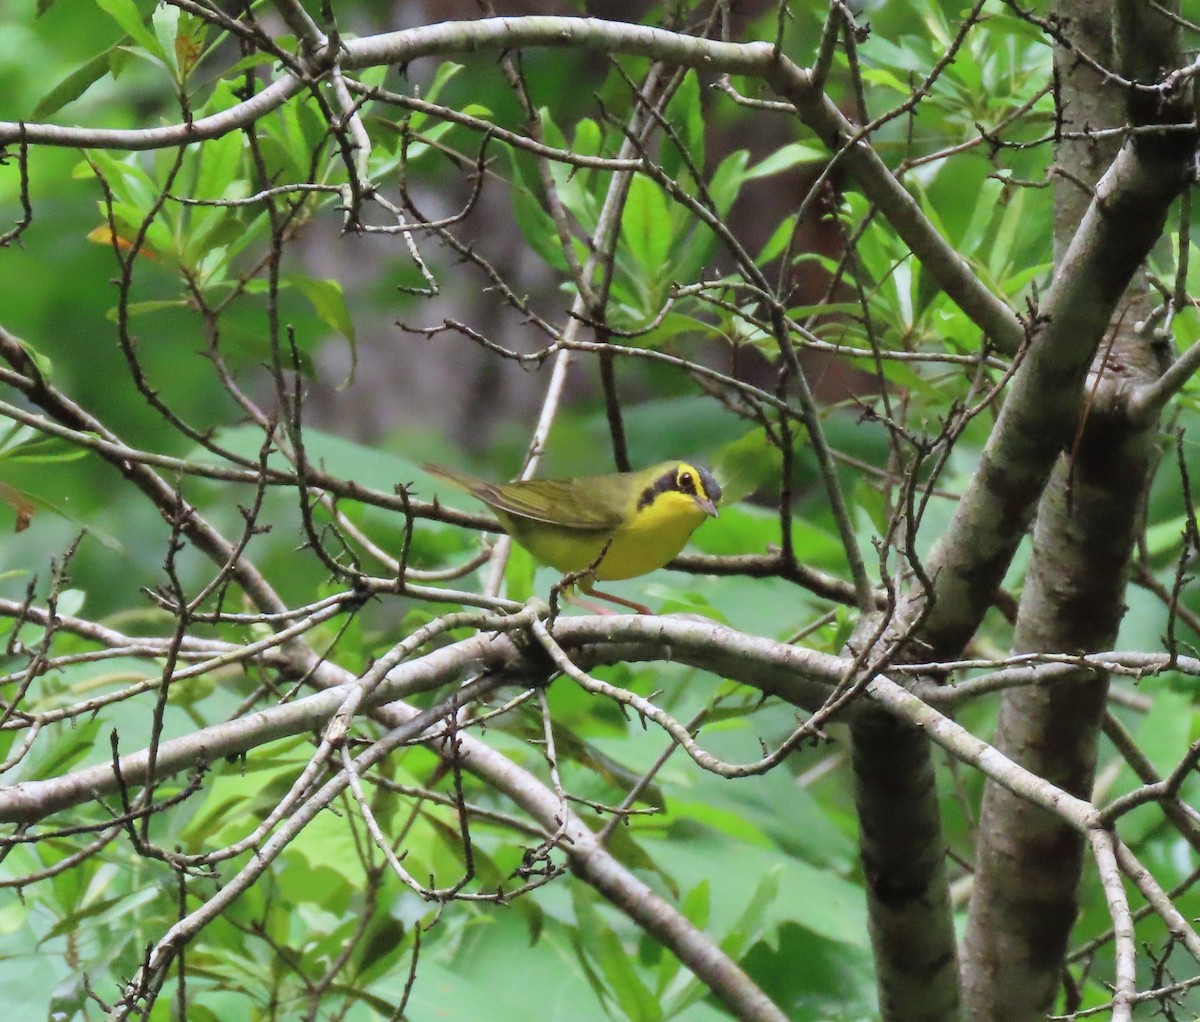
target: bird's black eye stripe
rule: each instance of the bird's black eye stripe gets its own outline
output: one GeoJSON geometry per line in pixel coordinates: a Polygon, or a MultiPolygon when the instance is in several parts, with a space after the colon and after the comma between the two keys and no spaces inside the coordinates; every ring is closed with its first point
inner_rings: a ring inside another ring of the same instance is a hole
{"type": "Polygon", "coordinates": [[[651,505],[659,495],[678,488],[677,475],[675,471],[669,471],[656,478],[653,483],[642,491],[638,501],[637,507],[639,511],[651,505]]]}
{"type": "Polygon", "coordinates": [[[679,490],[684,493],[691,495],[695,495],[696,491],[695,478],[693,474],[690,470],[684,469],[679,472],[677,485],[679,490]]]}

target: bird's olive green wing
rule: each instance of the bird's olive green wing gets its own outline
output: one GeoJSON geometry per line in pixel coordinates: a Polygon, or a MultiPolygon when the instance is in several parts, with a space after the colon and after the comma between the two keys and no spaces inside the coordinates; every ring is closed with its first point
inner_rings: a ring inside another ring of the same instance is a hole
{"type": "Polygon", "coordinates": [[[619,527],[635,507],[643,472],[571,479],[539,479],[496,484],[442,466],[426,463],[422,467],[427,471],[470,493],[494,510],[528,521],[587,531],[611,531],[619,527]]]}
{"type": "Polygon", "coordinates": [[[621,526],[633,502],[634,484],[621,475],[568,479],[531,480],[501,484],[485,484],[487,495],[476,491],[477,496],[495,509],[526,520],[572,529],[591,531],[611,531],[621,526]]]}

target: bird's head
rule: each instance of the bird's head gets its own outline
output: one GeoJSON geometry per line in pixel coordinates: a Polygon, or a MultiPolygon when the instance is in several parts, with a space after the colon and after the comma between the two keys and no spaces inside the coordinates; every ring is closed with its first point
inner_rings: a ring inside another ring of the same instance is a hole
{"type": "Polygon", "coordinates": [[[689,499],[708,516],[718,517],[717,506],[721,500],[722,488],[709,470],[684,462],[678,462],[664,468],[643,492],[639,501],[639,509],[651,505],[661,496],[669,494],[675,499],[680,495],[689,499]]]}
{"type": "Polygon", "coordinates": [[[681,462],[675,469],[675,489],[684,494],[692,497],[698,507],[711,517],[718,517],[717,506],[722,498],[722,488],[708,469],[681,462]]]}

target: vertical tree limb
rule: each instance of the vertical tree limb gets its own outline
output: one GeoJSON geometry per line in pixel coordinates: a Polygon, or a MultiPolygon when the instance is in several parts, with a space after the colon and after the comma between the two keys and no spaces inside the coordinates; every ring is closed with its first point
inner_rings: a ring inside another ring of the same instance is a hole
{"type": "MultiPolygon", "coordinates": [[[[1138,385],[1153,381],[1163,370],[1150,339],[1130,325],[1142,315],[1144,283],[1136,276],[1093,365],[1071,448],[1059,457],[1039,506],[1031,556],[1013,644],[1018,652],[1070,651],[1084,653],[1112,646],[1125,610],[1124,591],[1145,492],[1155,461],[1152,454],[1154,422],[1128,414],[1127,399],[1138,385]]],[[[1077,892],[1084,855],[1083,836],[991,782],[985,790],[964,955],[964,996],[971,1019],[1039,1020],[1051,1009],[1063,975],[1067,941],[1078,911],[1077,892]]],[[[1004,693],[995,745],[1007,756],[1070,792],[1086,797],[1093,782],[1109,679],[1100,672],[1081,671],[1053,686],[1004,693]]],[[[1055,254],[1061,271],[1067,273],[1080,223],[1096,213],[1087,186],[1098,180],[1111,155],[1107,145],[1086,137],[1085,129],[1162,117],[1163,103],[1136,91],[1127,96],[1109,85],[1100,73],[1061,44],[1056,57],[1061,85],[1060,107],[1068,133],[1058,149],[1055,206],[1055,254]]],[[[1177,34],[1169,22],[1145,8],[1135,16],[1121,0],[1113,6],[1062,0],[1054,12],[1072,44],[1136,80],[1157,78],[1164,45],[1177,34]]],[[[1169,145],[1147,141],[1139,155],[1150,161],[1171,159],[1169,145]]],[[[1119,998],[1130,994],[1131,982],[1126,961],[1120,968],[1119,998]]],[[[1120,296],[1107,288],[1106,308],[1120,296]]]]}

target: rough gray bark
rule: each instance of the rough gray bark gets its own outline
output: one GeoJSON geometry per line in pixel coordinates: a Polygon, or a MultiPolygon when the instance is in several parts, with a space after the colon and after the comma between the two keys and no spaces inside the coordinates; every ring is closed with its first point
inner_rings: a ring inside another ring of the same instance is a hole
{"type": "MultiPolygon", "coordinates": [[[[1055,651],[1090,652],[1112,646],[1125,610],[1123,596],[1145,488],[1152,470],[1153,424],[1130,422],[1124,402],[1136,384],[1153,381],[1164,367],[1151,340],[1130,328],[1140,314],[1134,296],[1117,310],[1111,330],[1092,369],[1077,442],[1059,458],[1039,506],[1031,561],[1022,595],[1014,644],[1017,652],[1055,651]]],[[[991,782],[986,786],[979,831],[975,876],[964,948],[964,999],[971,1020],[1035,1021],[1049,1013],[1062,982],[1067,941],[1077,913],[1077,892],[1083,861],[1083,836],[1043,811],[991,782]]],[[[1051,686],[1011,690],[1003,696],[995,745],[1010,758],[1072,793],[1086,798],[1094,779],[1099,734],[1107,693],[1107,676],[1085,670],[1051,686]]],[[[1055,9],[1074,43],[1106,65],[1147,81],[1161,74],[1173,32],[1164,19],[1083,0],[1062,0],[1055,9]],[[1114,26],[1123,46],[1118,54],[1112,43],[1114,26]]],[[[1132,102],[1062,47],[1056,55],[1069,130],[1160,119],[1165,110],[1137,95],[1132,102]]],[[[1091,200],[1080,184],[1095,184],[1113,156],[1111,148],[1085,139],[1064,139],[1056,164],[1070,175],[1056,179],[1055,260],[1062,260],[1091,200]]],[[[1130,292],[1141,293],[1145,284],[1138,279],[1130,292]]]]}
{"type": "MultiPolygon", "coordinates": [[[[964,951],[964,997],[971,1020],[1041,1020],[1050,1009],[1062,978],[1067,940],[1077,912],[1076,892],[1083,860],[1083,836],[1057,818],[990,782],[986,788],[978,837],[976,870],[964,951]]],[[[1094,429],[1073,462],[1067,455],[1059,461],[1040,507],[1034,539],[1034,554],[1023,593],[1014,646],[1016,652],[1110,649],[1125,610],[1122,598],[1148,464],[1152,437],[1143,431],[1111,445],[1094,429]]],[[[1004,694],[995,745],[1011,759],[1073,794],[1087,798],[1093,781],[1099,732],[1107,694],[1107,676],[1085,670],[1052,685],[1017,689],[1004,694]]]]}
{"type": "Polygon", "coordinates": [[[876,971],[882,1019],[930,1022],[956,1018],[960,1015],[958,964],[935,776],[928,739],[910,725],[883,711],[866,709],[851,727],[855,796],[860,818],[860,849],[866,882],[870,931],[876,958],[876,971]]]}
{"type": "MultiPolygon", "coordinates": [[[[1111,411],[1132,386],[1153,375],[1153,352],[1131,334],[1111,351],[1100,389],[1089,394],[1089,366],[1121,316],[1123,293],[1161,232],[1170,205],[1187,180],[1189,142],[1147,137],[1127,142],[1116,156],[1083,140],[1074,172],[1097,184],[1094,194],[1064,176],[1056,228],[1057,273],[1031,331],[1029,352],[1014,379],[977,473],[925,566],[934,588],[928,598],[910,594],[900,608],[896,629],[924,614],[911,655],[927,658],[958,655],[970,640],[1030,523],[1056,463],[1060,465],[1045,510],[1042,550],[1049,554],[1063,544],[1062,561],[1044,560],[1044,596],[1028,603],[1021,641],[1041,650],[1100,649],[1099,634],[1115,634],[1129,543],[1144,475],[1144,435],[1135,427],[1112,434],[1111,411]],[[1076,570],[1080,595],[1106,586],[1109,612],[1096,618],[1089,645],[1079,646],[1070,629],[1057,627],[1056,614],[1088,615],[1064,606],[1064,575],[1076,570]],[[1071,449],[1084,405],[1090,406],[1088,433],[1073,465],[1060,460],[1061,451],[1071,449]],[[1098,546],[1108,552],[1094,568],[1085,563],[1098,546]],[[1113,487],[1111,468],[1122,466],[1121,486],[1113,487]],[[1036,622],[1037,614],[1048,615],[1044,633],[1036,622]]],[[[943,840],[923,737],[901,725],[873,727],[860,720],[852,728],[863,858],[870,886],[869,905],[882,1012],[885,1019],[955,1018],[958,1003],[943,993],[954,953],[935,953],[950,926],[946,900],[937,893],[944,883],[943,840]]],[[[1034,958],[1058,976],[1065,929],[1045,943],[1036,911],[1020,915],[1029,924],[1012,933],[992,926],[1005,909],[986,914],[980,901],[967,950],[964,985],[969,1017],[1019,1019],[1020,994],[1040,999],[1028,967],[1034,958]],[[1012,960],[1022,965],[1012,982],[1002,981],[1012,960]]],[[[1032,810],[1019,800],[992,795],[988,806],[1007,805],[1010,815],[983,838],[982,869],[994,858],[1008,858],[1017,867],[994,876],[1010,909],[1027,896],[1021,863],[1007,855],[1000,841],[1008,831],[1030,826],[1028,863],[1046,857],[1078,877],[1078,839],[1054,832],[1062,847],[1048,849],[1032,810]]],[[[1089,724],[1061,769],[1051,757],[1026,766],[1085,791],[1095,755],[1095,726],[1089,724]]],[[[1098,32],[1095,52],[1111,58],[1107,7],[1084,2],[1058,8],[1070,33],[1098,32]]],[[[1081,81],[1070,98],[1075,130],[1101,126],[1096,100],[1102,90],[1081,81]]],[[[1064,716],[1095,715],[1103,692],[1092,682],[1051,696],[1065,704],[1064,716]]],[[[1158,119],[1173,114],[1157,101],[1131,114],[1158,119]]],[[[1005,719],[1025,719],[1043,710],[1017,703],[1005,719]]],[[[1067,78],[1086,65],[1072,57],[1060,68],[1067,78]]],[[[1001,747],[1021,761],[1022,738],[1001,747]]],[[[1058,737],[1049,733],[1029,740],[1052,746],[1058,737]]],[[[1122,109],[1114,121],[1124,123],[1129,113],[1122,109]]]]}

